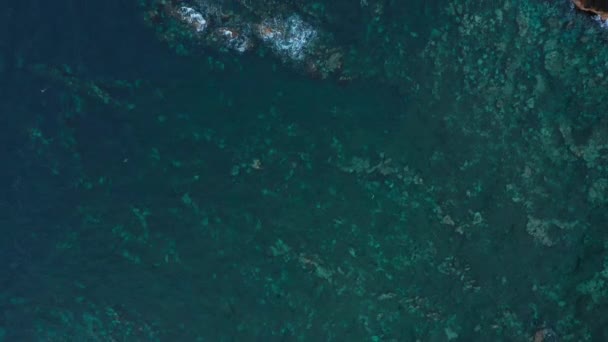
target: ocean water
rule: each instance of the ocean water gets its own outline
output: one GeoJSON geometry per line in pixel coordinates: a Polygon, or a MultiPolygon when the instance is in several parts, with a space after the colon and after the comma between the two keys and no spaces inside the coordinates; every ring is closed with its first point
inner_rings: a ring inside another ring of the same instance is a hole
{"type": "Polygon", "coordinates": [[[593,18],[575,11],[568,1],[512,0],[487,1],[457,0],[400,2],[387,0],[347,1],[110,1],[27,1],[3,4],[0,14],[0,131],[1,147],[0,246],[0,341],[607,341],[606,302],[608,298],[608,119],[605,112],[608,48],[607,32],[593,18]],[[181,5],[209,15],[209,29],[231,30],[232,38],[250,34],[255,44],[242,53],[234,49],[236,42],[197,34],[177,14],[181,5]],[[287,30],[285,17],[316,33],[303,35],[287,30]],[[314,36],[323,42],[307,46],[305,38],[314,36]],[[297,38],[298,54],[290,54],[297,38]]]}

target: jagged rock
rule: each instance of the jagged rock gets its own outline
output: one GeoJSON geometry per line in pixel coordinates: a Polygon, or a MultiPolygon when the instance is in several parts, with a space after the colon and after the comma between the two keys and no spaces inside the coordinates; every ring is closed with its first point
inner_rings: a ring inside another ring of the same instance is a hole
{"type": "Polygon", "coordinates": [[[599,15],[602,20],[608,20],[608,0],[571,0],[577,8],[583,11],[594,14],[599,15]]]}

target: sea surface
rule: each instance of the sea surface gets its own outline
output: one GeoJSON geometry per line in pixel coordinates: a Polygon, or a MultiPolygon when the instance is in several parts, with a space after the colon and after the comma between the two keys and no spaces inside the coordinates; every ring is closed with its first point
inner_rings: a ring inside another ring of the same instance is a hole
{"type": "MultiPolygon", "coordinates": [[[[210,47],[194,40],[183,41],[155,16],[159,1],[22,0],[1,4],[0,18],[0,341],[608,341],[608,32],[592,17],[575,11],[568,1],[516,0],[370,1],[284,1],[280,9],[297,13],[328,37],[327,51],[340,51],[341,63],[334,73],[320,77],[304,62],[288,60],[263,46],[244,53],[210,47]]],[[[280,8],[270,0],[234,1],[229,8],[280,8]]],[[[182,2],[195,8],[205,1],[182,2]]]]}

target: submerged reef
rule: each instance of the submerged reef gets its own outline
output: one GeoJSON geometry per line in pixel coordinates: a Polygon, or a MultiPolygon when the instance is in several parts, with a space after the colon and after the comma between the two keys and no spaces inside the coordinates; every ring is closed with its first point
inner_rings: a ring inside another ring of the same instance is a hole
{"type": "MultiPolygon", "coordinates": [[[[60,341],[152,340],[189,341],[480,341],[591,342],[608,340],[608,235],[608,118],[605,112],[608,84],[608,32],[569,1],[515,0],[392,1],[230,0],[140,0],[132,14],[115,13],[131,26],[135,17],[144,19],[139,30],[112,55],[125,30],[110,31],[113,23],[97,13],[72,32],[80,44],[100,33],[110,35],[74,51],[75,59],[50,61],[31,52],[44,42],[27,29],[16,53],[4,53],[3,76],[20,75],[10,84],[7,111],[16,113],[4,134],[8,164],[5,172],[7,199],[0,204],[16,229],[2,241],[9,272],[0,339],[60,341]]],[[[600,2],[579,2],[597,10],[600,2]]]]}

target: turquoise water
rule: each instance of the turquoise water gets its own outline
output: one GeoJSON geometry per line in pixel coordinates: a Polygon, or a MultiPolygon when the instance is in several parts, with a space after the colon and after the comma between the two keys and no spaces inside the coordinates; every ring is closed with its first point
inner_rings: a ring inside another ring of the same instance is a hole
{"type": "MultiPolygon", "coordinates": [[[[524,341],[606,341],[607,258],[608,122],[604,113],[606,34],[594,20],[572,10],[566,1],[448,1],[402,5],[392,1],[357,2],[285,2],[281,10],[294,11],[320,28],[324,41],[343,56],[340,68],[321,78],[305,66],[281,58],[263,45],[243,54],[203,44],[174,19],[148,20],[157,3],[23,2],[4,6],[0,47],[3,195],[0,200],[2,278],[0,340],[15,341],[524,341]]],[[[272,1],[250,1],[247,20],[256,20],[278,7],[272,1]]],[[[244,3],[223,3],[238,14],[244,3]]]]}

